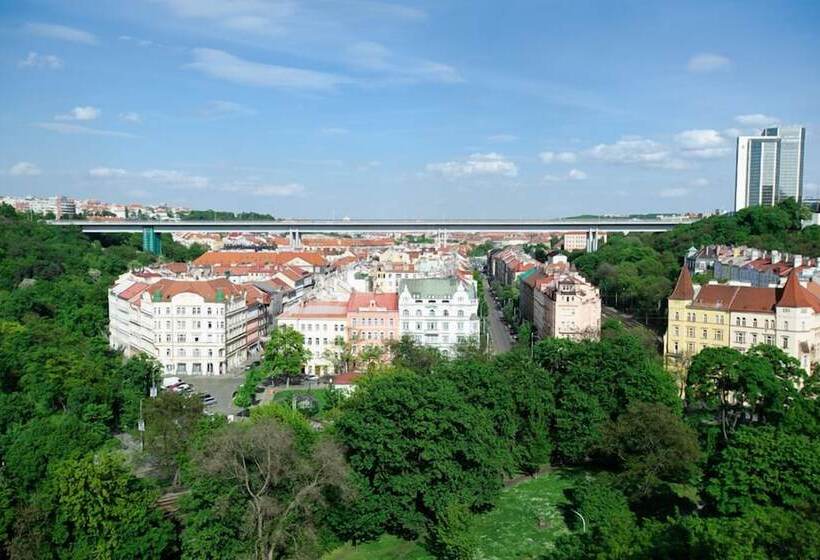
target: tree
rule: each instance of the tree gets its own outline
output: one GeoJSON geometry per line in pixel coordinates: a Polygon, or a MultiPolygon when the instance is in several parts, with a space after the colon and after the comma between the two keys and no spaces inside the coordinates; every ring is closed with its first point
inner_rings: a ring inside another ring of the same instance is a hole
{"type": "Polygon", "coordinates": [[[760,346],[745,354],[728,347],[716,348],[706,348],[693,358],[689,368],[686,383],[686,406],[689,413],[697,422],[700,429],[709,430],[712,420],[716,420],[724,443],[728,442],[731,436],[741,424],[778,424],[785,414],[787,404],[797,396],[793,378],[789,372],[792,368],[788,359],[783,360],[778,352],[760,346]]]}
{"type": "Polygon", "coordinates": [[[553,430],[553,438],[555,442],[555,456],[558,461],[564,463],[580,463],[586,459],[590,451],[600,445],[601,429],[607,419],[607,415],[600,405],[596,397],[585,393],[573,387],[566,387],[557,399],[553,430]]]}
{"type": "Polygon", "coordinates": [[[213,436],[206,451],[198,455],[197,463],[204,472],[222,480],[241,493],[246,503],[250,521],[247,532],[254,544],[254,558],[269,560],[306,554],[308,549],[315,558],[317,515],[329,489],[342,487],[346,479],[346,468],[341,450],[329,439],[321,439],[307,455],[298,450],[292,431],[273,418],[261,418],[246,424],[231,423],[213,436]]]}
{"type": "Polygon", "coordinates": [[[772,506],[791,509],[805,515],[815,515],[820,509],[820,442],[800,435],[787,434],[770,427],[745,427],[738,430],[729,444],[721,453],[714,468],[714,472],[705,489],[714,508],[722,514],[737,514],[749,510],[753,505],[772,506]]]}
{"type": "Polygon", "coordinates": [[[602,560],[617,560],[636,557],[642,551],[636,515],[629,509],[626,497],[616,487],[610,477],[602,476],[582,481],[571,493],[572,507],[566,514],[570,517],[574,533],[560,537],[556,542],[553,551],[548,557],[553,560],[583,558],[594,558],[602,560]]]}
{"type": "Polygon", "coordinates": [[[201,399],[193,395],[189,396],[169,391],[163,391],[154,399],[148,399],[145,403],[144,413],[145,417],[145,442],[147,450],[156,456],[164,476],[172,479],[172,485],[177,485],[179,478],[179,470],[180,460],[187,450],[192,433],[202,417],[203,405],[201,399]]]}
{"type": "Polygon", "coordinates": [[[387,342],[387,347],[392,358],[392,364],[398,368],[403,369],[409,369],[419,373],[427,373],[431,372],[434,366],[443,360],[441,353],[435,348],[421,345],[417,343],[411,338],[405,335],[400,340],[392,340],[387,342]]]}
{"type": "Polygon", "coordinates": [[[138,558],[162,558],[173,545],[173,528],[154,505],[156,494],[144,487],[142,482],[132,476],[119,455],[104,453],[64,462],[56,471],[57,508],[56,519],[60,527],[58,544],[73,558],[127,559],[138,558]]]}
{"type": "Polygon", "coordinates": [[[620,470],[619,479],[628,496],[635,500],[644,500],[655,497],[669,501],[671,495],[682,491],[673,489],[685,486],[691,489],[696,482],[699,474],[698,462],[701,456],[696,433],[668,408],[662,405],[637,402],[630,405],[628,410],[615,421],[604,428],[602,451],[615,459],[620,470]]]}
{"type": "MultiPolygon", "coordinates": [[[[454,384],[443,376],[429,376],[407,371],[384,372],[361,382],[356,391],[344,404],[335,425],[338,440],[346,447],[349,462],[360,483],[358,500],[371,508],[360,512],[360,516],[379,522],[390,533],[412,539],[426,534],[448,507],[460,503],[474,511],[491,506],[501,486],[507,442],[499,441],[490,415],[470,403],[454,384]]],[[[371,525],[366,532],[373,533],[371,525]]]]}
{"type": "Polygon", "coordinates": [[[287,326],[283,326],[274,330],[265,348],[264,363],[269,372],[275,377],[280,377],[286,375],[296,375],[302,372],[306,362],[310,357],[310,352],[304,347],[304,336],[294,329],[287,326]]]}

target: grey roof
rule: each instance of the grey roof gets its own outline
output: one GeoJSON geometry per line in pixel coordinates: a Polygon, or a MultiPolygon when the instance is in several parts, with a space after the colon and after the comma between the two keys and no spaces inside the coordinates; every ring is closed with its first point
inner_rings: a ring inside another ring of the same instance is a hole
{"type": "MultiPolygon", "coordinates": [[[[413,297],[422,298],[446,298],[450,297],[457,291],[460,281],[453,277],[446,278],[404,279],[400,281],[399,290],[399,294],[406,289],[413,297]]],[[[474,297],[472,286],[466,285],[468,295],[474,297]]]]}

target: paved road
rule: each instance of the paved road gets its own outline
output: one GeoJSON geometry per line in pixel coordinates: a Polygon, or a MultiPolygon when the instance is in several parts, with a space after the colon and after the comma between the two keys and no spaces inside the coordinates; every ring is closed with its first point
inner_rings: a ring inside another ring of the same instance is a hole
{"type": "Polygon", "coordinates": [[[485,276],[482,275],[482,280],[484,287],[485,298],[488,304],[488,316],[486,320],[486,324],[490,334],[491,343],[494,353],[502,353],[510,350],[513,343],[508,327],[501,321],[501,313],[491,293],[489,284],[485,276]]]}

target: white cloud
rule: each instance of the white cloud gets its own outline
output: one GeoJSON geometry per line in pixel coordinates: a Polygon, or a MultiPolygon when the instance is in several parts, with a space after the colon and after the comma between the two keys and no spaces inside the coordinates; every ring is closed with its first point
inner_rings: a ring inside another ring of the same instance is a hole
{"type": "Polygon", "coordinates": [[[256,114],[255,110],[236,102],[221,100],[214,100],[207,103],[201,112],[202,116],[209,118],[213,118],[235,116],[247,116],[256,114]]]}
{"type": "Polygon", "coordinates": [[[192,51],[195,61],[186,66],[208,76],[244,85],[285,89],[324,90],[331,90],[339,85],[350,82],[349,78],[333,74],[283,66],[259,63],[245,60],[220,50],[205,48],[197,48],[192,51]]]}
{"type": "Polygon", "coordinates": [[[723,157],[729,154],[731,150],[726,139],[716,130],[710,129],[696,129],[684,131],[676,135],[675,139],[682,149],[682,155],[694,158],[707,159],[723,157]]]}
{"type": "Polygon", "coordinates": [[[251,193],[257,196],[264,196],[285,197],[298,196],[303,195],[305,190],[304,186],[298,183],[289,183],[280,185],[272,184],[260,185],[252,189],[251,193]]]}
{"type": "Polygon", "coordinates": [[[700,73],[711,72],[726,69],[731,65],[731,60],[728,58],[722,55],[711,53],[700,53],[690,58],[687,66],[689,71],[700,73]]]}
{"type": "Polygon", "coordinates": [[[587,173],[581,170],[573,168],[567,174],[563,175],[557,175],[549,174],[544,176],[543,180],[547,182],[557,182],[578,181],[582,181],[587,179],[588,177],[587,173]]]}
{"type": "Polygon", "coordinates": [[[119,118],[123,121],[131,123],[140,123],[142,119],[138,113],[134,112],[127,112],[119,114],[119,118]]]}
{"type": "Polygon", "coordinates": [[[90,106],[79,106],[72,109],[69,113],[55,116],[55,120],[58,120],[88,121],[97,119],[100,116],[101,112],[98,108],[90,106]]]}
{"type": "Polygon", "coordinates": [[[761,128],[777,124],[781,121],[776,117],[769,116],[764,114],[757,113],[755,114],[749,114],[739,115],[735,117],[735,121],[745,126],[756,127],[761,128]]]}
{"type": "Polygon", "coordinates": [[[659,191],[658,196],[662,198],[679,198],[687,195],[691,191],[687,188],[667,188],[659,191]]]}
{"type": "Polygon", "coordinates": [[[35,126],[47,130],[63,134],[79,134],[114,137],[129,138],[137,138],[133,134],[115,131],[99,129],[62,122],[47,122],[45,123],[35,123],[35,126]]]}
{"type": "Polygon", "coordinates": [[[211,181],[206,177],[193,175],[176,170],[152,169],[141,172],[139,176],[150,181],[166,185],[173,188],[200,189],[206,188],[211,181]]]}
{"type": "Polygon", "coordinates": [[[320,129],[320,133],[324,135],[344,135],[350,132],[348,129],[340,127],[327,127],[320,129]]]}
{"type": "Polygon", "coordinates": [[[737,128],[728,128],[723,130],[723,135],[729,138],[735,138],[742,135],[743,131],[737,128]]]}
{"type": "Polygon", "coordinates": [[[22,68],[34,68],[61,69],[63,66],[63,61],[55,55],[40,54],[31,50],[25,58],[18,62],[18,66],[22,68]]]}
{"type": "Polygon", "coordinates": [[[89,170],[89,175],[96,178],[104,178],[123,177],[127,175],[127,171],[125,169],[117,168],[100,167],[96,167],[89,170]]]}
{"type": "Polygon", "coordinates": [[[540,153],[539,157],[543,163],[549,164],[554,162],[567,163],[574,163],[577,159],[577,155],[573,152],[558,152],[546,151],[540,153]]]}
{"type": "Polygon", "coordinates": [[[8,173],[13,176],[36,176],[42,173],[40,168],[34,164],[29,162],[21,161],[11,166],[8,173]]]}
{"type": "Polygon", "coordinates": [[[691,185],[697,187],[705,187],[709,185],[710,183],[708,179],[704,178],[697,178],[691,182],[691,185]]]}
{"type": "Polygon", "coordinates": [[[462,160],[428,164],[425,169],[429,172],[434,172],[448,178],[454,178],[485,175],[497,175],[515,178],[518,174],[517,164],[498,153],[492,152],[487,154],[475,153],[462,160]]]}
{"type": "Polygon", "coordinates": [[[820,184],[812,182],[808,182],[804,184],[804,195],[808,194],[814,197],[820,195],[820,184]]]}
{"type": "Polygon", "coordinates": [[[383,74],[385,83],[403,83],[426,82],[456,83],[463,82],[463,78],[456,69],[449,65],[432,61],[397,55],[382,44],[363,40],[348,47],[345,55],[347,63],[358,69],[383,74]]]}
{"type": "Polygon", "coordinates": [[[512,134],[504,133],[500,133],[498,134],[494,134],[487,137],[487,141],[494,142],[502,143],[513,142],[518,140],[518,136],[512,134]]]}
{"type": "Polygon", "coordinates": [[[686,162],[674,156],[668,148],[659,143],[652,140],[635,136],[626,136],[612,144],[600,144],[594,147],[587,152],[590,157],[609,163],[631,165],[639,165],[643,167],[678,170],[687,168],[686,162]]]}
{"type": "Polygon", "coordinates": [[[94,35],[88,32],[78,29],[62,25],[39,23],[28,23],[24,25],[24,30],[32,35],[88,45],[98,45],[98,40],[94,35]]]}

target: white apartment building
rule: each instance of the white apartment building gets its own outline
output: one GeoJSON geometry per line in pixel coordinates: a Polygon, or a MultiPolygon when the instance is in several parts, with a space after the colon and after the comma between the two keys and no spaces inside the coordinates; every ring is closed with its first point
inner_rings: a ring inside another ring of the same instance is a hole
{"type": "Polygon", "coordinates": [[[344,301],[328,301],[316,300],[304,301],[285,310],[283,314],[278,317],[277,325],[289,327],[303,334],[305,347],[309,350],[311,355],[305,367],[306,373],[319,376],[335,374],[334,358],[341,352],[343,343],[349,339],[346,327],[348,302],[346,298],[344,301]]]}
{"type": "Polygon", "coordinates": [[[155,358],[162,365],[165,375],[217,375],[227,373],[229,369],[238,367],[261,352],[261,342],[267,327],[263,309],[252,299],[258,291],[249,294],[249,289],[232,283],[226,279],[200,280],[177,280],[155,277],[142,278],[125,273],[109,291],[109,325],[110,347],[121,350],[127,355],[143,353],[155,358]]]}
{"type": "Polygon", "coordinates": [[[480,322],[478,316],[478,301],[475,286],[471,281],[461,281],[455,277],[444,278],[406,279],[400,281],[399,292],[399,310],[400,336],[408,335],[418,343],[437,348],[445,353],[452,353],[456,346],[460,342],[478,338],[480,330],[480,322]]]}

